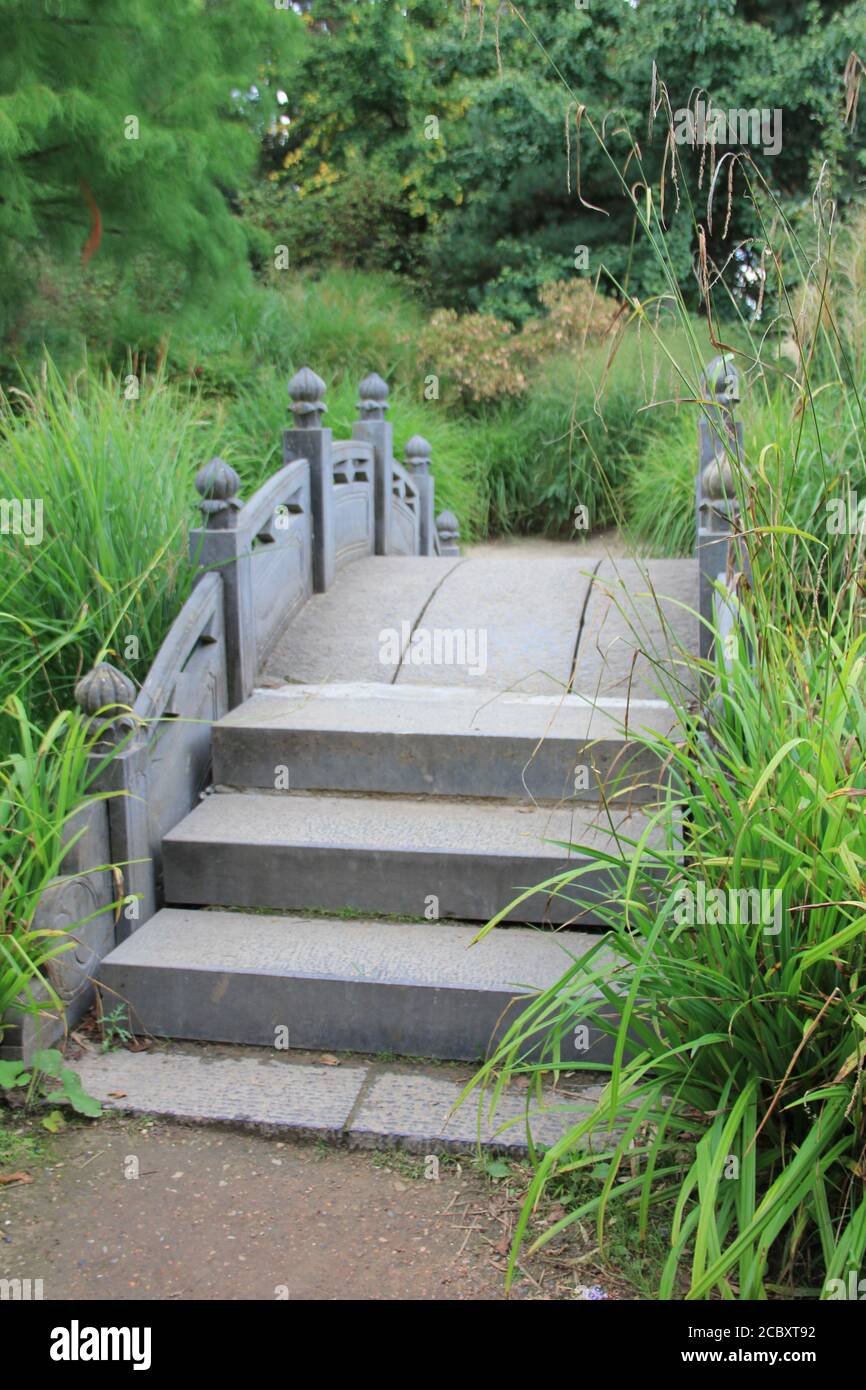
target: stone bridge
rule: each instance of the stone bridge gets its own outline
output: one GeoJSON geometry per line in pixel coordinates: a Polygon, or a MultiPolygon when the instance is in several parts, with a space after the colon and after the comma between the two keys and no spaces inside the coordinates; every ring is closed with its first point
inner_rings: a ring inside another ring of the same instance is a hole
{"type": "MultiPolygon", "coordinates": [[[[403,465],[394,459],[386,384],[374,374],[363,381],[353,439],[335,442],[324,423],[324,383],[306,368],[289,385],[294,425],[285,431],[282,467],[244,504],[234,470],[216,459],[196,479],[204,523],[189,538],[197,582],[139,691],[123,673],[104,663],[80,681],[76,697],[98,727],[97,786],[115,795],[83,807],[62,875],[39,904],[40,922],[69,930],[77,945],[48,968],[70,1023],[87,1007],[97,978],[107,1011],[123,1002],[134,1030],[156,1036],[273,1045],[283,1029],[290,1047],[472,1059],[482,1056],[524,993],[551,985],[599,926],[599,909],[615,890],[611,873],[596,864],[568,894],[536,889],[598,845],[615,853],[641,833],[660,772],[628,738],[637,726],[669,731],[676,721],[659,679],[685,683],[702,646],[698,615],[712,612],[712,580],[725,566],[729,516],[706,484],[731,433],[735,383],[722,360],[711,367],[698,484],[698,560],[613,560],[580,544],[560,558],[459,553],[456,520],[434,507],[435,463],[423,438],[410,440],[403,465]],[[515,901],[500,928],[470,948],[479,927],[515,901]]],[[[50,1042],[65,1022],[54,1012],[23,1015],[4,1052],[50,1042]]],[[[588,1055],[602,1056],[608,1040],[599,1034],[588,1055]]]]}

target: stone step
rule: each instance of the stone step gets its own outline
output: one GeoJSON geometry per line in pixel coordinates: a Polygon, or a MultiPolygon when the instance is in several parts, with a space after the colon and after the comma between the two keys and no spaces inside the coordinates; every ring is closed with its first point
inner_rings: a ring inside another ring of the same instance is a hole
{"type": "Polygon", "coordinates": [[[623,727],[670,733],[676,723],[669,705],[660,700],[615,698],[595,702],[578,695],[491,694],[483,689],[349,682],[323,685],[289,685],[260,691],[213,726],[214,783],[235,787],[323,791],[422,794],[547,801],[598,801],[602,785],[607,795],[628,793],[631,800],[646,801],[657,795],[658,760],[625,735],[623,727]]]}
{"type": "MultiPolygon", "coordinates": [[[[519,999],[532,990],[550,988],[597,938],[577,931],[554,933],[518,927],[499,927],[473,946],[476,928],[465,924],[349,921],[165,908],[105,957],[98,971],[106,1009],[126,1001],[134,1031],[165,1037],[304,1049],[478,1060],[519,1014],[519,999]]],[[[593,1063],[610,1060],[610,1040],[594,1026],[578,1054],[572,1032],[564,1039],[564,1055],[593,1063]]]]}
{"type": "MultiPolygon", "coordinates": [[[[614,887],[609,866],[590,863],[586,854],[560,846],[580,844],[617,854],[617,841],[599,808],[575,805],[571,808],[519,807],[501,802],[377,796],[360,797],[281,793],[217,793],[206,798],[162,840],[165,900],[168,904],[301,909],[487,921],[525,890],[532,890],[563,869],[588,868],[571,886],[569,897],[537,891],[507,914],[509,920],[548,923],[597,923],[600,903],[608,901],[614,887]]],[[[613,819],[620,835],[635,841],[645,826],[640,812],[620,813],[613,819]]]]}
{"type": "Polygon", "coordinates": [[[164,1117],[189,1123],[220,1124],[286,1137],[310,1137],[351,1148],[398,1147],[424,1156],[444,1152],[474,1154],[479,1143],[487,1149],[517,1156],[527,1153],[527,1128],[537,1149],[558,1143],[596,1104],[602,1090],[589,1072],[560,1076],[556,1087],[545,1087],[539,1097],[515,1087],[501,1091],[493,1117],[489,1113],[489,1093],[480,1114],[477,1090],[459,1105],[470,1072],[466,1068],[422,1063],[398,1065],[350,1057],[336,1067],[298,1053],[252,1054],[244,1047],[204,1047],[189,1043],[134,1053],[123,1049],[87,1054],[74,1064],[86,1090],[108,1109],[164,1117]]]}

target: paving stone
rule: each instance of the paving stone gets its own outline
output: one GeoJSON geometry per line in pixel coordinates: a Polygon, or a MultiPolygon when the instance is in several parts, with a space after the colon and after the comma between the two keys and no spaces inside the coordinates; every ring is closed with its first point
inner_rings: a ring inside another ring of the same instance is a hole
{"type": "MultiPolygon", "coordinates": [[[[412,1151],[428,1152],[431,1146],[459,1150],[472,1149],[479,1137],[478,1092],[474,1093],[457,1111],[453,1111],[464,1087],[451,1079],[401,1072],[374,1074],[354,1114],[349,1135],[350,1144],[357,1147],[374,1146],[386,1139],[412,1151]]],[[[568,1100],[560,1093],[550,1093],[544,1105],[531,1104],[529,1126],[535,1145],[552,1146],[587,1114],[600,1088],[587,1088],[568,1100]]],[[[492,1123],[487,1113],[489,1097],[481,1117],[480,1138],[484,1146],[520,1153],[526,1152],[526,1093],[506,1090],[501,1096],[492,1123]]]]}
{"type": "Polygon", "coordinates": [[[667,670],[669,676],[682,681],[689,693],[694,687],[693,671],[688,670],[688,659],[698,653],[699,625],[697,616],[699,575],[694,560],[609,560],[602,561],[588,602],[575,670],[575,689],[590,696],[657,697],[665,694],[657,672],[642,651],[652,654],[667,670]]]}
{"type": "MultiPolygon", "coordinates": [[[[537,891],[509,913],[509,920],[560,923],[577,918],[577,925],[599,921],[597,903],[608,900],[614,878],[606,864],[588,863],[584,851],[560,846],[595,846],[616,854],[616,839],[604,811],[594,806],[524,808],[500,802],[388,796],[351,797],[282,793],[225,794],[208,797],[163,839],[163,863],[166,899],[170,904],[316,909],[326,913],[349,908],[355,912],[424,917],[434,896],[438,917],[485,921],[507,907],[522,890],[536,888],[563,869],[588,864],[566,896],[537,891]]],[[[619,835],[635,839],[646,826],[638,810],[616,814],[612,819],[619,835]]]]}
{"type": "Polygon", "coordinates": [[[86,1090],[110,1109],[168,1115],[178,1119],[252,1125],[268,1130],[291,1129],[303,1135],[337,1137],[347,1122],[368,1071],[362,1064],[333,1067],[309,1065],[273,1057],[210,1060],[185,1053],[133,1053],[124,1049],[97,1055],[87,1055],[74,1064],[86,1090]]]}
{"type": "Polygon", "coordinates": [[[356,561],[339,572],[330,590],[312,597],[282,635],[268,659],[264,675],[271,680],[299,682],[356,681],[391,682],[399,662],[388,658],[388,649],[379,638],[382,630],[399,629],[405,621],[412,626],[438,585],[463,561],[458,558],[375,556],[356,561]]]}
{"type": "Polygon", "coordinates": [[[401,664],[396,684],[444,685],[562,695],[568,687],[582,611],[597,558],[556,559],[497,556],[469,559],[452,571],[434,594],[418,622],[419,633],[401,664]],[[436,661],[434,644],[431,661],[417,644],[423,629],[433,641],[434,634],[455,634],[453,647],[440,638],[440,656],[459,650],[461,635],[469,661],[461,664],[436,661]]]}
{"type": "MultiPolygon", "coordinates": [[[[98,970],[107,1010],[123,999],[134,1031],[156,1036],[272,1046],[282,1028],[292,1049],[321,1049],[479,1060],[517,1015],[522,995],[554,986],[572,962],[596,943],[596,937],[580,932],[551,933],[519,928],[499,928],[473,945],[477,927],[437,922],[399,923],[302,918],[168,908],[155,915],[107,956],[98,970]]],[[[610,1061],[610,1041],[602,1031],[590,1025],[588,1050],[581,1060],[610,1061]]]]}
{"type": "MultiPolygon", "coordinates": [[[[452,1115],[465,1083],[449,1075],[435,1075],[427,1063],[396,1070],[384,1064],[345,1062],[338,1066],[322,1066],[289,1057],[252,1058],[246,1055],[210,1057],[206,1051],[114,1052],[87,1055],[73,1063],[85,1089],[108,1109],[202,1123],[220,1123],[277,1134],[325,1138],[357,1148],[398,1146],[421,1154],[442,1151],[472,1152],[478,1139],[477,1093],[452,1115]]],[[[530,1126],[535,1144],[550,1146],[586,1114],[601,1088],[589,1085],[569,1093],[550,1091],[541,1107],[531,1106],[530,1126]]],[[[525,1092],[504,1091],[493,1123],[483,1120],[480,1139],[484,1147],[519,1154],[526,1152],[525,1092]],[[518,1121],[499,1134],[500,1125],[510,1120],[518,1121]]]]}

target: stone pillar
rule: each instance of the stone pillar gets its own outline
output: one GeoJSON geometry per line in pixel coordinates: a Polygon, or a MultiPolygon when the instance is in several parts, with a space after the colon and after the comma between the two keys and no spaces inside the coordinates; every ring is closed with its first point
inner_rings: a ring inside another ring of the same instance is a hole
{"type": "Polygon", "coordinates": [[[255,632],[252,597],[251,547],[252,539],[236,527],[241,504],[238,495],[240,480],[234,469],[219,458],[213,458],[196,474],[195,485],[202,499],[199,507],[203,517],[203,527],[190,530],[190,557],[203,570],[217,570],[223,582],[226,651],[229,703],[232,708],[244,701],[253,689],[256,672],[255,632]]]}
{"type": "Polygon", "coordinates": [[[459,541],[459,523],[457,517],[452,511],[444,510],[436,518],[436,527],[439,543],[439,555],[444,556],[456,556],[460,554],[459,541]]]}
{"type": "MultiPolygon", "coordinates": [[[[99,664],[78,682],[75,688],[76,703],[91,720],[91,730],[97,734],[90,757],[97,770],[96,787],[111,794],[106,801],[111,862],[122,876],[122,893],[113,885],[112,898],[132,899],[118,912],[114,933],[115,941],[122,941],[156,912],[158,905],[151,851],[147,778],[148,752],[146,740],[138,735],[140,727],[132,712],[136,692],[133,682],[122,672],[106,662],[99,664]]],[[[70,866],[64,861],[64,872],[71,872],[70,866]]]]}
{"type": "Polygon", "coordinates": [[[383,555],[391,554],[391,524],[394,474],[393,465],[393,432],[391,424],[384,419],[388,406],[388,385],[377,373],[371,373],[360,382],[358,407],[361,419],[353,425],[352,438],[373,444],[374,453],[375,554],[383,555]]]}
{"type": "Polygon", "coordinates": [[[418,490],[419,498],[419,554],[428,556],[435,554],[434,541],[435,528],[434,513],[434,491],[435,481],[430,471],[431,447],[427,440],[419,435],[414,435],[407,443],[405,450],[405,466],[418,490]]]}
{"type": "Polygon", "coordinates": [[[700,614],[703,620],[700,631],[700,655],[709,660],[713,643],[712,625],[715,620],[715,584],[726,576],[731,555],[730,547],[738,516],[737,483],[742,488],[745,475],[743,464],[743,427],[735,418],[734,408],[740,401],[739,378],[730,353],[711,360],[701,378],[702,404],[699,422],[699,462],[696,483],[697,558],[699,571],[700,614]]]}
{"type": "Polygon", "coordinates": [[[316,593],[325,592],[332,584],[335,572],[335,534],[332,447],[332,431],[322,426],[322,418],[327,409],[324,399],[325,382],[307,366],[293,376],[287,385],[295,425],[283,432],[283,464],[305,457],[310,465],[311,508],[313,536],[313,588],[316,593]]]}

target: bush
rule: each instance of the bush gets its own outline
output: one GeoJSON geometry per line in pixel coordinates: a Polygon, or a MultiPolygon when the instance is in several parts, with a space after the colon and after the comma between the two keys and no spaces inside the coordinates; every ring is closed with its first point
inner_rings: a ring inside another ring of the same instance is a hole
{"type": "Polygon", "coordinates": [[[438,309],[420,336],[419,351],[424,369],[441,380],[443,398],[450,404],[467,405],[498,402],[526,394],[534,369],[554,354],[606,338],[611,331],[621,311],[584,280],[550,283],[539,291],[546,316],[529,319],[518,334],[510,322],[486,313],[457,314],[454,309],[438,309]]]}

